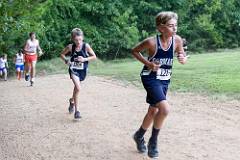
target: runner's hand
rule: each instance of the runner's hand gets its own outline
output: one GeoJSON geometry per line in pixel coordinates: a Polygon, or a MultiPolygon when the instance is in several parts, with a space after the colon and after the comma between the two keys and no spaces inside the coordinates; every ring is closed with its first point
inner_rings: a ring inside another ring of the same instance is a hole
{"type": "Polygon", "coordinates": [[[178,53],[177,58],[179,62],[179,63],[184,64],[187,60],[187,55],[186,57],[184,53],[178,53]]]}
{"type": "Polygon", "coordinates": [[[65,64],[69,66],[70,66],[71,63],[69,59],[65,59],[65,64]]]}
{"type": "Polygon", "coordinates": [[[38,56],[41,57],[44,53],[41,51],[40,51],[38,56]]]}
{"type": "Polygon", "coordinates": [[[87,61],[87,58],[81,57],[83,56],[79,56],[75,59],[78,61],[83,63],[83,62],[87,61]]]}
{"type": "Polygon", "coordinates": [[[156,72],[156,70],[157,72],[160,66],[160,64],[156,64],[153,62],[151,62],[148,66],[149,70],[150,68],[151,70],[156,72]]]}

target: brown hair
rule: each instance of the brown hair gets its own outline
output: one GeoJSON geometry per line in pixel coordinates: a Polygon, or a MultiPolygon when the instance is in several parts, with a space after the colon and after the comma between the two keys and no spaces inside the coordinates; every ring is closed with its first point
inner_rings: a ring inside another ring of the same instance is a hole
{"type": "Polygon", "coordinates": [[[83,31],[79,28],[74,28],[71,32],[71,39],[72,39],[76,36],[83,36],[83,31]]]}
{"type": "Polygon", "coordinates": [[[36,33],[34,32],[30,32],[29,34],[29,38],[30,37],[36,33]]]}
{"type": "Polygon", "coordinates": [[[165,25],[169,20],[174,19],[178,20],[178,15],[174,12],[168,11],[164,11],[159,13],[158,13],[155,20],[156,20],[156,26],[163,25],[165,25]]]}

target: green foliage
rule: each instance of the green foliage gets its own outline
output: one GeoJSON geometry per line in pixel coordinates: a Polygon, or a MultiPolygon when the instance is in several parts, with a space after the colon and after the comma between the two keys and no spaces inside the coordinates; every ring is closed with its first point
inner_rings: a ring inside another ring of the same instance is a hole
{"type": "Polygon", "coordinates": [[[84,31],[85,39],[92,46],[96,52],[99,57],[109,59],[114,58],[118,56],[122,57],[127,55],[123,51],[129,50],[139,39],[139,35],[135,20],[136,16],[132,15],[134,9],[130,8],[125,9],[124,4],[119,1],[109,3],[109,1],[59,1],[51,0],[51,4],[48,11],[44,16],[43,19],[46,19],[47,24],[47,36],[49,40],[48,45],[49,47],[47,52],[50,57],[54,57],[56,53],[59,53],[67,43],[72,43],[69,41],[70,37],[70,32],[72,28],[79,27],[84,31]]]}
{"type": "Polygon", "coordinates": [[[195,51],[200,51],[219,48],[228,48],[239,47],[239,43],[240,25],[239,21],[240,19],[240,15],[239,17],[240,12],[239,7],[240,9],[239,1],[235,0],[226,1],[218,0],[200,0],[196,1],[186,1],[185,6],[185,14],[183,14],[183,20],[180,22],[184,23],[183,27],[182,29],[180,23],[180,34],[187,38],[189,42],[189,49],[195,51]]]}
{"type": "Polygon", "coordinates": [[[70,38],[70,33],[73,28],[78,27],[84,31],[85,41],[89,43],[100,58],[105,59],[114,59],[118,58],[129,57],[130,49],[138,42],[144,39],[150,35],[156,34],[155,19],[156,14],[162,11],[174,11],[178,13],[179,17],[179,35],[187,39],[189,51],[200,51],[213,50],[219,48],[232,48],[240,46],[240,0],[230,0],[226,1],[218,0],[198,0],[194,1],[182,0],[171,0],[167,1],[163,0],[141,0],[137,1],[133,0],[118,0],[114,1],[106,0],[21,0],[2,0],[0,3],[0,53],[7,53],[10,57],[14,55],[16,51],[22,47],[28,37],[28,33],[32,31],[36,32],[42,48],[45,52],[43,59],[47,59],[59,56],[60,52],[67,44],[71,43],[70,38]]]}
{"type": "Polygon", "coordinates": [[[6,0],[0,2],[0,52],[3,53],[7,53],[11,58],[16,52],[16,51],[23,47],[25,41],[28,36],[29,31],[34,31],[41,34],[45,32],[42,21],[35,21],[37,20],[41,17],[41,13],[45,12],[39,9],[43,9],[39,3],[44,1],[28,0],[17,0],[19,1],[11,0],[8,1],[6,0]],[[34,10],[34,12],[31,11],[34,10]]]}

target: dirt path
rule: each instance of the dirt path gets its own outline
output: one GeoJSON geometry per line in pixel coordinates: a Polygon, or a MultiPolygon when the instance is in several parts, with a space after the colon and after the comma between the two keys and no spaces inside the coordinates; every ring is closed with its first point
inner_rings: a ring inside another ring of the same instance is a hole
{"type": "MultiPolygon", "coordinates": [[[[116,160],[137,160],[148,159],[147,156],[141,155],[136,152],[135,145],[131,138],[134,131],[138,128],[147,109],[145,101],[145,91],[134,87],[130,85],[127,86],[122,83],[97,77],[91,76],[83,83],[80,99],[81,103],[80,110],[83,118],[78,122],[73,122],[73,115],[69,115],[67,111],[69,94],[71,96],[72,88],[72,84],[67,75],[52,75],[54,76],[41,77],[36,79],[36,85],[33,87],[28,87],[26,82],[13,80],[6,82],[0,82],[0,159],[3,160],[116,160]]],[[[192,94],[169,93],[169,101],[172,107],[171,112],[160,134],[159,140],[160,156],[160,160],[240,160],[240,101],[222,102],[192,94]]],[[[148,140],[150,132],[148,131],[146,135],[146,140],[148,140]]]]}

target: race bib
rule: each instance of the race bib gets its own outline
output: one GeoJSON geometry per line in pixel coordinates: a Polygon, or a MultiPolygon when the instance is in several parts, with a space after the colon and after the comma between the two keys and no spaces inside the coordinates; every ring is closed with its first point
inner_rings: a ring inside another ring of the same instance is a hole
{"type": "Polygon", "coordinates": [[[80,62],[71,62],[70,68],[71,67],[73,69],[83,70],[84,68],[84,63],[80,62]]]}
{"type": "Polygon", "coordinates": [[[171,71],[172,73],[171,69],[169,69],[159,68],[157,72],[157,77],[156,78],[160,80],[169,80],[171,77],[171,71]]]}

